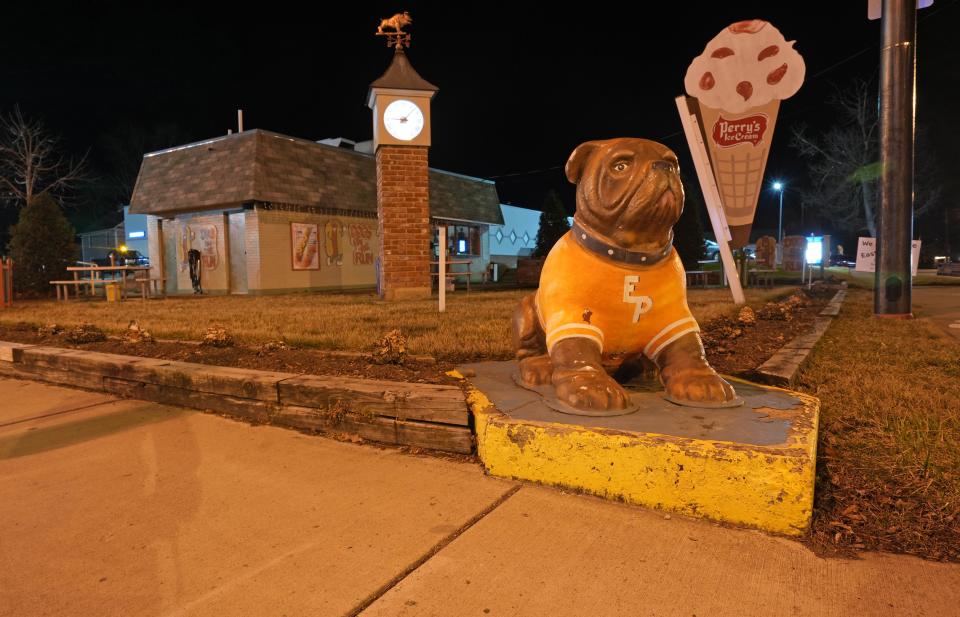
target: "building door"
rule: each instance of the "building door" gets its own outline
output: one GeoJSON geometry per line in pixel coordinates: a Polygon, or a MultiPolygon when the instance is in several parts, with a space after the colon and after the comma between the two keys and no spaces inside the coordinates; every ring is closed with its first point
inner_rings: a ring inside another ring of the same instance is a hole
{"type": "Polygon", "coordinates": [[[229,213],[229,235],[228,239],[229,251],[229,274],[230,278],[229,285],[232,294],[248,294],[245,225],[245,211],[229,213]]]}

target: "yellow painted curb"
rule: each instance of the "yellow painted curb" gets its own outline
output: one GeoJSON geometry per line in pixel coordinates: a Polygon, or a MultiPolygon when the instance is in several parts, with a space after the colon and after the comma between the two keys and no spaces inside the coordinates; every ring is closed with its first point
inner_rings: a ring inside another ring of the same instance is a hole
{"type": "MultiPolygon", "coordinates": [[[[808,528],[812,514],[819,404],[815,397],[784,390],[801,401],[800,408],[787,412],[769,408],[762,410],[770,416],[792,420],[786,442],[769,446],[705,440],[535,421],[516,420],[496,410],[484,394],[471,386],[467,401],[475,417],[479,456],[490,474],[580,490],[607,498],[792,535],[802,535],[808,528]]],[[[760,385],[769,391],[781,389],[760,385]]]]}

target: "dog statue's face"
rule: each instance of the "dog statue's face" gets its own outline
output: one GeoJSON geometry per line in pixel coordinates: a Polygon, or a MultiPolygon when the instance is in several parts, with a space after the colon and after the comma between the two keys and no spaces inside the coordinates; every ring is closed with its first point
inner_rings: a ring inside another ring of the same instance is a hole
{"type": "Polygon", "coordinates": [[[577,185],[577,200],[576,217],[581,225],[626,249],[642,250],[646,246],[666,242],[670,230],[679,218],[683,208],[684,192],[680,179],[676,155],[660,143],[634,138],[619,138],[610,140],[586,142],[577,147],[570,157],[565,168],[567,178],[577,185]]]}

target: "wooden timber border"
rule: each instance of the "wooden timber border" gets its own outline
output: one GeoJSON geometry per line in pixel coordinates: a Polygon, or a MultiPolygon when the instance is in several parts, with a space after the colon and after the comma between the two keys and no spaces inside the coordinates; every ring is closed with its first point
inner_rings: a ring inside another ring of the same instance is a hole
{"type": "Polygon", "coordinates": [[[763,364],[756,369],[750,377],[759,382],[782,387],[789,387],[793,385],[800,368],[806,361],[816,344],[825,333],[831,324],[834,317],[838,316],[847,291],[847,282],[842,282],[841,288],[819,314],[811,330],[794,338],[763,364]]]}
{"type": "Polygon", "coordinates": [[[367,379],[272,372],[6,342],[0,342],[0,375],[24,378],[104,392],[126,397],[214,412],[258,423],[290,427],[310,431],[360,437],[365,440],[466,454],[471,453],[474,445],[464,393],[459,387],[367,379]]]}

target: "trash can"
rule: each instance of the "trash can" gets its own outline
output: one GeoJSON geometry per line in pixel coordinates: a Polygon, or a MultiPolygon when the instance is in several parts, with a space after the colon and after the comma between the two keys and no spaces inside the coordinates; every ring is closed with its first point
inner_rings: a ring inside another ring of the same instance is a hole
{"type": "Polygon", "coordinates": [[[106,300],[109,302],[115,302],[120,301],[121,297],[119,284],[115,283],[108,283],[105,285],[106,295],[106,300]]]}

